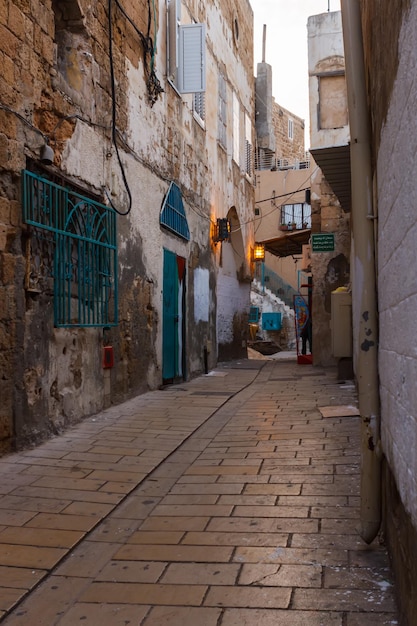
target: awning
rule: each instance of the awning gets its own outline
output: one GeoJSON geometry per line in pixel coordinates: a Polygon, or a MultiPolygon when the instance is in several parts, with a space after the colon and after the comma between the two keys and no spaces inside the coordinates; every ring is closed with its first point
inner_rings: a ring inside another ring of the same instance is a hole
{"type": "Polygon", "coordinates": [[[350,162],[350,144],[323,148],[310,148],[310,152],[323,173],[323,174],[339,201],[343,211],[350,212],[351,208],[351,185],[350,162]]]}
{"type": "Polygon", "coordinates": [[[311,236],[311,229],[304,229],[302,230],[295,230],[282,233],[279,237],[272,239],[263,241],[266,251],[278,257],[285,257],[293,255],[298,255],[302,254],[302,247],[304,244],[308,244],[311,236]]]}

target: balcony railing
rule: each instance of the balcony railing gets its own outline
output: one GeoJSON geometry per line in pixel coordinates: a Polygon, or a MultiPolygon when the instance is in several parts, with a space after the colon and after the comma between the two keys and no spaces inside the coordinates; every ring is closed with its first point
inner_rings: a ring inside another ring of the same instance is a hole
{"type": "Polygon", "coordinates": [[[308,152],[305,154],[303,159],[295,159],[277,158],[275,153],[270,150],[258,148],[255,155],[255,169],[258,170],[274,170],[273,171],[309,169],[310,167],[310,156],[308,152]]]}
{"type": "Polygon", "coordinates": [[[293,308],[293,296],[297,294],[297,291],[289,284],[278,275],[265,265],[262,271],[262,263],[257,263],[255,266],[255,279],[264,283],[263,286],[283,301],[288,307],[293,308]]]}

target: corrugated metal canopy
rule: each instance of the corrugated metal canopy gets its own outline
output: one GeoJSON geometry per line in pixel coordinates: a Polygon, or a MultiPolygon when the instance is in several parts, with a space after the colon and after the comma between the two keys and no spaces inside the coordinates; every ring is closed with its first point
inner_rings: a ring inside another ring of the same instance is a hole
{"type": "Polygon", "coordinates": [[[286,232],[278,237],[273,239],[263,241],[266,251],[276,256],[283,257],[302,254],[302,244],[308,244],[311,234],[311,229],[305,229],[303,230],[298,230],[286,232]]]}
{"type": "Polygon", "coordinates": [[[310,148],[310,152],[321,169],[326,179],[339,201],[344,212],[351,212],[351,184],[350,161],[350,145],[346,145],[322,148],[310,148]]]}

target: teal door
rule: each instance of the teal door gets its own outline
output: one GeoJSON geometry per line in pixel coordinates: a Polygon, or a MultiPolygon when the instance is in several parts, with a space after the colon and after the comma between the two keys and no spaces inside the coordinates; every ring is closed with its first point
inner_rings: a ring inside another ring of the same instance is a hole
{"type": "Polygon", "coordinates": [[[164,249],[163,280],[163,355],[162,372],[163,380],[168,381],[177,379],[183,376],[184,346],[184,289],[185,259],[168,250],[164,249]]]}

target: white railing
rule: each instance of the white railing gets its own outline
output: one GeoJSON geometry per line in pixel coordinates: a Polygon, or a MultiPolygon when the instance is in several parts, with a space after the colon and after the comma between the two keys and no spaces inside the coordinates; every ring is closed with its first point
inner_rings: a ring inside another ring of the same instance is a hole
{"type": "Polygon", "coordinates": [[[274,153],[265,149],[259,149],[256,151],[255,170],[291,170],[310,169],[310,156],[308,152],[305,154],[305,158],[303,160],[297,159],[276,158],[274,153]]]}

